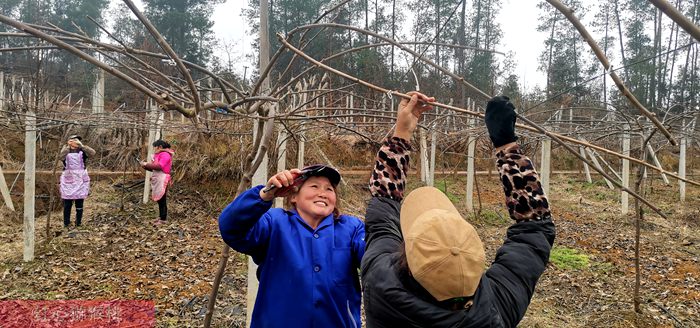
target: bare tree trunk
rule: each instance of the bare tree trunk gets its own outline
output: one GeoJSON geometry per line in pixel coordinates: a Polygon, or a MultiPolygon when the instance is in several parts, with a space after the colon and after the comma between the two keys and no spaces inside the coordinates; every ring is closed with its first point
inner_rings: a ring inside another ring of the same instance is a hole
{"type": "MultiPolygon", "coordinates": [[[[369,23],[368,12],[368,8],[369,4],[368,1],[370,0],[366,0],[364,1],[365,17],[365,29],[368,30],[369,30],[369,26],[368,21],[369,23]]],[[[368,40],[369,36],[370,35],[365,35],[365,44],[368,44],[369,42],[368,40]]]]}
{"type": "Polygon", "coordinates": [[[696,108],[698,104],[698,100],[696,96],[692,95],[697,95],[700,91],[698,88],[698,57],[700,53],[697,48],[698,47],[693,47],[693,56],[691,72],[692,72],[690,92],[689,91],[690,99],[691,103],[690,104],[692,108],[696,108]]]}
{"type": "MultiPolygon", "coordinates": [[[[466,11],[466,1],[462,1],[461,8],[460,21],[460,25],[458,33],[458,43],[461,47],[466,45],[465,35],[466,33],[465,29],[466,11]]],[[[458,74],[461,78],[465,76],[464,63],[465,60],[464,55],[464,49],[458,47],[457,52],[457,60],[458,74]]],[[[464,88],[459,87],[459,97],[461,106],[466,106],[466,94],[464,88]]]]}
{"type": "MultiPolygon", "coordinates": [[[[673,50],[672,54],[667,55],[665,63],[668,63],[668,56],[671,55],[671,63],[669,68],[669,65],[664,65],[665,70],[663,76],[669,76],[669,80],[667,85],[665,97],[666,99],[666,105],[670,106],[671,102],[671,98],[672,94],[671,89],[673,85],[673,78],[676,61],[677,56],[677,52],[673,50]],[[665,72],[668,70],[668,73],[665,72]]],[[[678,36],[679,28],[678,24],[674,24],[674,27],[669,38],[669,44],[668,48],[671,49],[671,44],[674,39],[674,33],[675,35],[675,42],[673,46],[675,50],[678,46],[679,38],[678,36]]],[[[676,4],[680,7],[680,0],[677,0],[676,4]]]]}
{"type": "MultiPolygon", "coordinates": [[[[622,61],[623,66],[627,65],[627,61],[625,55],[624,45],[624,41],[622,29],[619,12],[618,4],[619,0],[614,0],[614,9],[616,17],[617,24],[618,30],[618,34],[620,45],[620,50],[622,61]]],[[[624,73],[625,80],[628,78],[627,69],[625,66],[623,71],[624,73]]]]}
{"type": "Polygon", "coordinates": [[[549,54],[547,67],[546,94],[547,98],[551,98],[551,76],[553,52],[554,45],[553,44],[555,28],[557,20],[556,17],[556,12],[552,12],[555,17],[552,22],[552,26],[550,34],[549,54]]]}
{"type": "Polygon", "coordinates": [[[28,102],[26,102],[27,106],[25,130],[25,163],[24,186],[24,211],[23,238],[24,242],[23,253],[23,261],[29,262],[34,260],[35,242],[35,180],[36,158],[36,119],[35,110],[30,97],[28,102]]]}
{"type": "MultiPolygon", "coordinates": [[[[260,53],[259,66],[260,72],[263,72],[268,65],[270,59],[268,21],[268,0],[260,0],[260,53]]],[[[223,277],[229,256],[230,248],[225,243],[222,250],[222,255],[212,288],[205,317],[204,328],[210,327],[214,311],[220,283],[223,277]]],[[[250,163],[250,170],[245,174],[252,174],[252,172],[256,172],[267,151],[267,147],[272,129],[273,122],[268,122],[269,125],[265,132],[257,135],[255,140],[261,140],[260,143],[255,142],[254,145],[260,145],[260,147],[255,147],[251,150],[254,154],[249,155],[250,163]]],[[[264,92],[269,92],[269,80],[264,76],[259,77],[263,79],[260,89],[264,92]]],[[[237,195],[241,193],[250,181],[244,178],[239,183],[237,195]]],[[[250,319],[252,315],[252,308],[248,301],[247,312],[247,327],[250,327],[250,319]]],[[[249,289],[251,279],[257,279],[254,273],[251,275],[249,270],[248,279],[249,283],[248,285],[249,289]]],[[[271,110],[270,117],[274,116],[274,110],[271,110]]]]}
{"type": "MultiPolygon", "coordinates": [[[[637,214],[635,220],[635,282],[633,300],[635,313],[641,313],[640,304],[640,297],[639,292],[641,283],[640,264],[640,227],[641,222],[644,216],[644,211],[638,199],[635,199],[635,208],[637,214]]],[[[637,174],[637,180],[635,186],[635,192],[641,195],[641,187],[644,180],[644,167],[640,165],[637,174]]],[[[643,140],[641,151],[641,160],[646,161],[647,159],[647,148],[646,146],[652,135],[644,139],[643,140]]]]}
{"type": "MultiPolygon", "coordinates": [[[[693,37],[700,43],[700,28],[695,24],[696,20],[689,20],[681,13],[674,7],[664,0],[649,0],[651,3],[665,13],[666,15],[677,23],[693,37]]],[[[697,7],[697,3],[695,3],[696,9],[697,7]]]]}
{"type": "Polygon", "coordinates": [[[639,293],[641,281],[640,276],[640,260],[639,256],[640,250],[640,224],[643,219],[644,215],[644,211],[643,207],[639,204],[639,200],[635,198],[635,206],[637,210],[637,215],[635,221],[635,275],[634,298],[634,309],[636,313],[641,313],[640,304],[640,297],[639,293]]]}
{"type": "MultiPolygon", "coordinates": [[[[393,0],[392,3],[392,37],[391,35],[392,40],[395,40],[396,35],[395,31],[396,29],[396,0],[393,0]]],[[[394,48],[392,45],[391,50],[391,59],[390,76],[393,81],[394,69],[394,48]]]]}
{"type": "MultiPolygon", "coordinates": [[[[435,39],[436,59],[436,63],[437,65],[441,65],[440,56],[440,48],[438,44],[439,44],[440,35],[441,15],[441,1],[437,0],[435,3],[436,8],[435,6],[436,14],[437,18],[435,22],[435,39]]],[[[439,71],[436,71],[436,72],[439,78],[439,71]]]]}
{"type": "Polygon", "coordinates": [[[378,32],[379,20],[379,15],[378,4],[379,0],[375,0],[375,21],[374,23],[375,27],[374,32],[376,33],[378,32]]]}
{"type": "Polygon", "coordinates": [[[649,91],[648,95],[649,101],[648,100],[649,105],[653,108],[658,108],[657,96],[658,75],[660,75],[660,59],[662,59],[658,56],[662,53],[661,45],[662,15],[661,11],[657,9],[654,20],[654,35],[653,39],[654,47],[654,57],[652,61],[653,72],[651,74],[651,78],[649,91]]]}
{"type": "MultiPolygon", "coordinates": [[[[604,53],[607,57],[608,55],[608,42],[609,20],[609,12],[608,7],[606,4],[605,13],[605,30],[604,49],[604,53]]],[[[604,108],[608,108],[607,84],[607,74],[603,74],[602,76],[603,88],[603,92],[604,108]]],[[[603,67],[603,71],[605,72],[605,70],[603,67]]]]}

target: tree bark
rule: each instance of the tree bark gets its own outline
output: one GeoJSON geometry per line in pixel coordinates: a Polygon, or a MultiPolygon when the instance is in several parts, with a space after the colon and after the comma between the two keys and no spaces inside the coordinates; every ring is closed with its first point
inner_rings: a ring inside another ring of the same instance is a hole
{"type": "Polygon", "coordinates": [[[700,43],[700,28],[692,21],[688,19],[677,9],[666,1],[664,0],[649,0],[651,3],[662,11],[670,18],[674,21],[694,38],[700,43]]]}
{"type": "Polygon", "coordinates": [[[627,79],[628,75],[626,65],[627,65],[627,61],[625,56],[624,41],[621,23],[619,12],[618,4],[619,0],[614,0],[614,9],[616,17],[617,24],[618,30],[618,35],[620,46],[620,50],[623,67],[623,71],[625,79],[627,79]]]}

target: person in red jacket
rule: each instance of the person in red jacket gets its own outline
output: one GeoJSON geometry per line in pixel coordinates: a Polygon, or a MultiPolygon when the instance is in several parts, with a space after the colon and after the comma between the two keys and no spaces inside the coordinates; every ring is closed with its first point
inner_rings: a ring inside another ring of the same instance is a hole
{"type": "Polygon", "coordinates": [[[377,155],[369,186],[372,197],[368,205],[365,221],[366,237],[366,249],[361,266],[363,296],[367,327],[515,327],[525,314],[537,282],[545,269],[555,236],[555,229],[547,200],[532,162],[519,148],[515,134],[516,110],[507,97],[502,96],[491,99],[486,106],[485,119],[489,135],[496,149],[496,162],[510,217],[516,222],[507,229],[505,243],[498,250],[495,258],[487,270],[483,245],[474,227],[464,219],[449,199],[438,189],[431,187],[416,188],[404,198],[404,194],[409,166],[410,140],[422,113],[431,108],[427,103],[435,100],[413,91],[411,101],[403,100],[399,105],[396,127],[392,138],[386,140],[377,155]]]}
{"type": "Polygon", "coordinates": [[[151,183],[151,200],[158,202],[159,212],[159,218],[153,223],[157,225],[167,222],[167,204],[166,202],[167,190],[171,183],[171,172],[173,151],[170,144],[165,141],[159,139],[152,144],[154,148],[154,153],[152,161],[148,162],[141,162],[142,167],[147,170],[153,172],[150,183],[151,183]]]}

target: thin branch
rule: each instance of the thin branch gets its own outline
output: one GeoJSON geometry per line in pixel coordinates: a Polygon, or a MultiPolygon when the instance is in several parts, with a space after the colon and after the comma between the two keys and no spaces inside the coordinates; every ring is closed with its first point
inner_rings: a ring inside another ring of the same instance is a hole
{"type": "Polygon", "coordinates": [[[349,29],[361,33],[367,34],[392,44],[400,49],[409,53],[422,61],[454,79],[454,80],[459,82],[463,85],[470,89],[485,100],[491,98],[488,94],[466,81],[464,78],[457,75],[417,53],[409,48],[400,44],[396,41],[376,33],[352,26],[332,23],[326,23],[322,24],[313,24],[300,26],[287,33],[290,37],[298,31],[314,28],[323,27],[330,27],[342,29],[349,29]]]}
{"type": "MultiPolygon", "coordinates": [[[[290,44],[283,38],[281,34],[278,34],[278,37],[284,46],[291,50],[315,65],[327,71],[345,78],[351,81],[377,91],[397,96],[406,99],[411,99],[408,95],[381,87],[375,85],[367,82],[343,72],[339,71],[320,62],[299,50],[290,44]]],[[[697,186],[700,186],[700,183],[683,178],[671,172],[666,171],[662,169],[632,157],[617,153],[606,148],[598,146],[556,133],[548,132],[553,136],[570,143],[577,144],[604,152],[608,154],[634,162],[648,167],[656,171],[697,186]]],[[[468,110],[454,106],[437,102],[433,102],[431,105],[445,108],[484,119],[484,114],[468,110]]],[[[539,128],[521,124],[516,124],[517,127],[534,132],[540,132],[539,128]]],[[[528,120],[530,125],[535,123],[528,120]]]]}
{"type": "Polygon", "coordinates": [[[652,4],[658,8],[687,32],[696,39],[696,41],[700,42],[700,28],[691,21],[686,18],[680,11],[666,1],[664,0],[649,0],[652,4]]]}
{"type": "Polygon", "coordinates": [[[71,45],[52,36],[11,18],[0,14],[0,22],[1,22],[54,44],[88,62],[125,81],[133,86],[137,89],[155,100],[164,107],[176,109],[188,117],[194,114],[177,104],[165,101],[153,91],[147,88],[142,84],[125,74],[115,69],[71,45]]]}
{"type": "MultiPolygon", "coordinates": [[[[607,71],[611,69],[611,65],[602,49],[598,46],[594,38],[591,36],[583,25],[574,14],[574,11],[557,0],[545,0],[562,13],[574,26],[593,51],[605,69],[607,71]]],[[[658,119],[655,114],[646,109],[627,88],[619,77],[614,71],[610,71],[609,74],[622,94],[627,98],[632,105],[638,109],[640,113],[649,119],[666,137],[672,145],[677,146],[678,144],[674,137],[671,134],[658,119]]]]}
{"type": "Polygon", "coordinates": [[[199,97],[199,93],[188,70],[178,56],[158,31],[152,24],[138,9],[131,0],[123,0],[132,11],[144,25],[151,34],[156,40],[160,46],[175,62],[182,75],[184,76],[191,91],[191,97],[194,101],[195,111],[195,115],[192,116],[196,119],[196,114],[201,111],[201,106],[199,97]]]}

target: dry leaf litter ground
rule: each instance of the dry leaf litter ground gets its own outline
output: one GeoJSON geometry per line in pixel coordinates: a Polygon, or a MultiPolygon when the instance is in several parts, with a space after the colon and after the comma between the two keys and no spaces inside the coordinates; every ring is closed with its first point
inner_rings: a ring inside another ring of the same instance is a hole
{"type": "MultiPolygon", "coordinates": [[[[74,299],[128,299],[151,300],[155,302],[158,327],[201,327],[212,282],[220,257],[222,244],[216,222],[217,214],[229,202],[235,181],[224,184],[196,185],[176,184],[168,196],[170,222],[157,227],[151,225],[157,214],[156,203],[140,204],[142,189],[136,188],[124,194],[112,187],[113,180],[101,179],[94,184],[90,197],[86,200],[84,226],[78,230],[62,231],[61,212],[52,212],[51,233],[63,232],[47,241],[45,237],[46,215],[37,219],[36,260],[29,263],[22,262],[22,217],[1,208],[0,233],[0,299],[34,299],[51,300],[74,299]],[[124,196],[124,211],[119,210],[124,196]]],[[[575,249],[589,258],[588,266],[577,269],[561,267],[551,263],[541,279],[521,327],[700,327],[700,236],[700,189],[690,186],[686,203],[678,203],[677,185],[665,186],[655,179],[649,188],[651,200],[670,215],[668,221],[648,211],[641,225],[641,314],[635,314],[632,301],[634,281],[634,216],[620,214],[617,191],[610,190],[601,183],[587,184],[574,175],[554,175],[550,195],[558,229],[555,247],[575,249]]],[[[487,248],[487,257],[491,259],[502,242],[509,222],[496,176],[479,176],[481,215],[466,214],[476,226],[487,248]]],[[[233,251],[219,292],[214,327],[245,327],[246,258],[233,251]]],[[[362,216],[367,199],[364,175],[348,177],[348,185],[343,187],[343,210],[362,216]]],[[[438,176],[435,185],[445,190],[464,213],[464,177],[438,176]]],[[[412,176],[410,188],[418,187],[418,176],[412,176]]]]}

